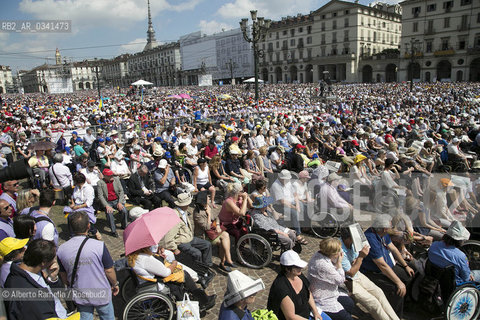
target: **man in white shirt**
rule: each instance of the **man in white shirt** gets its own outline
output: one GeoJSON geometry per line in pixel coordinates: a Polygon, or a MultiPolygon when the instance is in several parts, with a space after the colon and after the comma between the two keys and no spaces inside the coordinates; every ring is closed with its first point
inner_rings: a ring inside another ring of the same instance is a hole
{"type": "Polygon", "coordinates": [[[340,221],[348,219],[350,217],[353,210],[353,206],[343,199],[339,193],[338,194],[337,188],[332,185],[336,180],[340,180],[341,178],[337,173],[331,173],[328,177],[326,182],[321,184],[319,193],[316,197],[321,199],[320,207],[322,212],[330,212],[334,209],[339,209],[336,213],[336,218],[340,221]]]}
{"type": "Polygon", "coordinates": [[[57,153],[53,159],[54,163],[49,169],[49,173],[50,179],[55,189],[61,189],[71,187],[73,182],[72,175],[68,167],[63,164],[63,154],[57,153]]]}
{"type": "Polygon", "coordinates": [[[84,138],[84,147],[88,149],[89,149],[91,145],[92,145],[96,138],[95,137],[92,133],[92,129],[90,128],[89,127],[86,131],[86,134],[84,138]]]}
{"type": "Polygon", "coordinates": [[[300,224],[300,220],[304,221],[303,219],[299,219],[299,215],[301,214],[301,210],[300,203],[298,199],[295,195],[295,191],[293,186],[291,173],[287,170],[283,169],[279,174],[278,178],[272,185],[271,189],[273,198],[275,199],[274,206],[275,210],[279,212],[284,214],[286,223],[291,223],[286,227],[290,227],[295,230],[297,235],[301,234],[300,224]]]}

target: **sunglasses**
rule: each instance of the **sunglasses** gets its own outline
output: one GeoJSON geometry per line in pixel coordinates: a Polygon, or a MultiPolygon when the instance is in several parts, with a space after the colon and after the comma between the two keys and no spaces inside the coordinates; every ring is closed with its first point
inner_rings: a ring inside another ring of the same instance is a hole
{"type": "Polygon", "coordinates": [[[8,206],[3,207],[3,211],[4,209],[5,211],[12,207],[11,205],[6,205],[8,206]]]}

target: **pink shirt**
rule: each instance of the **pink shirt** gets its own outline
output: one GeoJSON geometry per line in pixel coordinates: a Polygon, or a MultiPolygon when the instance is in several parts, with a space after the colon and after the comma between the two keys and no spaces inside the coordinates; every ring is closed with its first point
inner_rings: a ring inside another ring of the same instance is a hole
{"type": "MultiPolygon", "coordinates": [[[[238,222],[240,218],[241,217],[237,216],[227,208],[227,202],[228,200],[232,200],[233,202],[234,198],[232,197],[228,197],[223,203],[218,217],[220,218],[221,223],[225,225],[234,224],[238,222]]],[[[244,198],[239,198],[239,199],[236,204],[239,207],[241,207],[243,199],[244,198]]]]}

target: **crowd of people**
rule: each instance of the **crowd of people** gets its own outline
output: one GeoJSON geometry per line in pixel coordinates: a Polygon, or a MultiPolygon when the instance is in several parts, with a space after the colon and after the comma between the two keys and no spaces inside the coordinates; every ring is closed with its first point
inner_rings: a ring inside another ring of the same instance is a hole
{"type": "MultiPolygon", "coordinates": [[[[228,287],[218,319],[253,319],[247,305],[253,304],[254,294],[265,287],[261,280],[253,280],[239,271],[232,251],[239,239],[249,231],[249,221],[256,228],[274,232],[282,249],[280,273],[271,286],[266,307],[280,319],[304,318],[349,320],[356,316],[378,319],[402,319],[405,300],[416,300],[413,285],[424,265],[409,248],[417,244],[428,251],[429,261],[441,268],[454,264],[456,284],[480,278],[476,270],[471,270],[460,247],[478,225],[480,153],[480,85],[472,83],[415,84],[413,92],[406,83],[335,85],[325,94],[314,85],[265,85],[259,102],[241,87],[185,88],[191,99],[173,99],[174,89],[154,88],[143,98],[107,91],[102,107],[90,92],[62,95],[5,95],[1,101],[0,164],[6,167],[23,158],[34,173],[21,189],[18,180],[2,181],[0,200],[0,254],[3,258],[0,276],[0,286],[4,288],[69,288],[106,292],[104,299],[75,298],[75,308],[83,319],[92,319],[95,309],[101,319],[114,319],[112,297],[120,292],[111,256],[96,226],[98,219],[106,219],[112,237],[119,237],[118,228],[125,229],[134,220],[156,208],[167,207],[174,209],[180,220],[154,247],[149,246],[128,254],[125,261],[142,283],[155,281],[159,291],[167,286],[178,301],[187,293],[200,303],[202,313],[212,308],[218,297],[204,293],[214,274],[195,272],[199,264],[228,273],[228,287]],[[300,258],[301,247],[310,245],[307,236],[315,222],[321,226],[324,218],[319,212],[329,212],[340,224],[340,232],[320,241],[320,247],[308,263],[300,258]],[[51,208],[62,205],[67,218],[69,239],[59,239],[60,231],[51,216],[51,208]],[[357,221],[363,225],[368,246],[356,247],[349,226],[357,221]],[[218,246],[219,266],[212,266],[212,246],[218,246]],[[180,269],[183,277],[171,279],[180,269]]],[[[8,319],[27,319],[67,318],[67,310],[57,297],[44,303],[10,300],[5,302],[8,319]]]]}

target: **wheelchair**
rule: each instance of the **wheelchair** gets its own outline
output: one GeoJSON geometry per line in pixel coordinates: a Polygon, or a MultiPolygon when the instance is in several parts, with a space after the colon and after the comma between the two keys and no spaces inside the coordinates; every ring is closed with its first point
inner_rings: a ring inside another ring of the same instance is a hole
{"type": "Polygon", "coordinates": [[[169,320],[173,319],[176,310],[175,306],[175,299],[166,286],[161,290],[159,290],[156,281],[150,281],[140,284],[138,280],[138,277],[132,269],[128,268],[130,275],[122,284],[120,291],[121,297],[126,303],[123,312],[123,319],[128,320],[151,320],[158,319],[169,320]]]}
{"type": "MultiPolygon", "coordinates": [[[[424,305],[429,311],[433,311],[435,306],[439,307],[442,314],[441,318],[434,319],[459,320],[473,320],[478,318],[480,314],[480,285],[473,282],[466,282],[458,286],[455,284],[455,271],[453,266],[448,266],[445,268],[440,268],[434,265],[427,259],[425,270],[425,277],[421,284],[423,288],[432,287],[432,281],[435,292],[441,292],[436,296],[430,300],[435,302],[424,305]],[[440,291],[435,290],[439,286],[440,291]]],[[[430,292],[420,290],[420,294],[426,295],[430,292]]]]}
{"type": "MultiPolygon", "coordinates": [[[[236,252],[240,263],[247,267],[255,269],[260,269],[270,264],[273,257],[273,251],[280,251],[282,253],[287,250],[281,243],[276,232],[272,230],[266,230],[256,227],[250,214],[247,214],[244,218],[244,223],[243,227],[247,233],[240,237],[236,245],[236,252]]],[[[298,252],[301,252],[301,247],[299,243],[296,243],[295,247],[292,249],[298,252]]]]}

